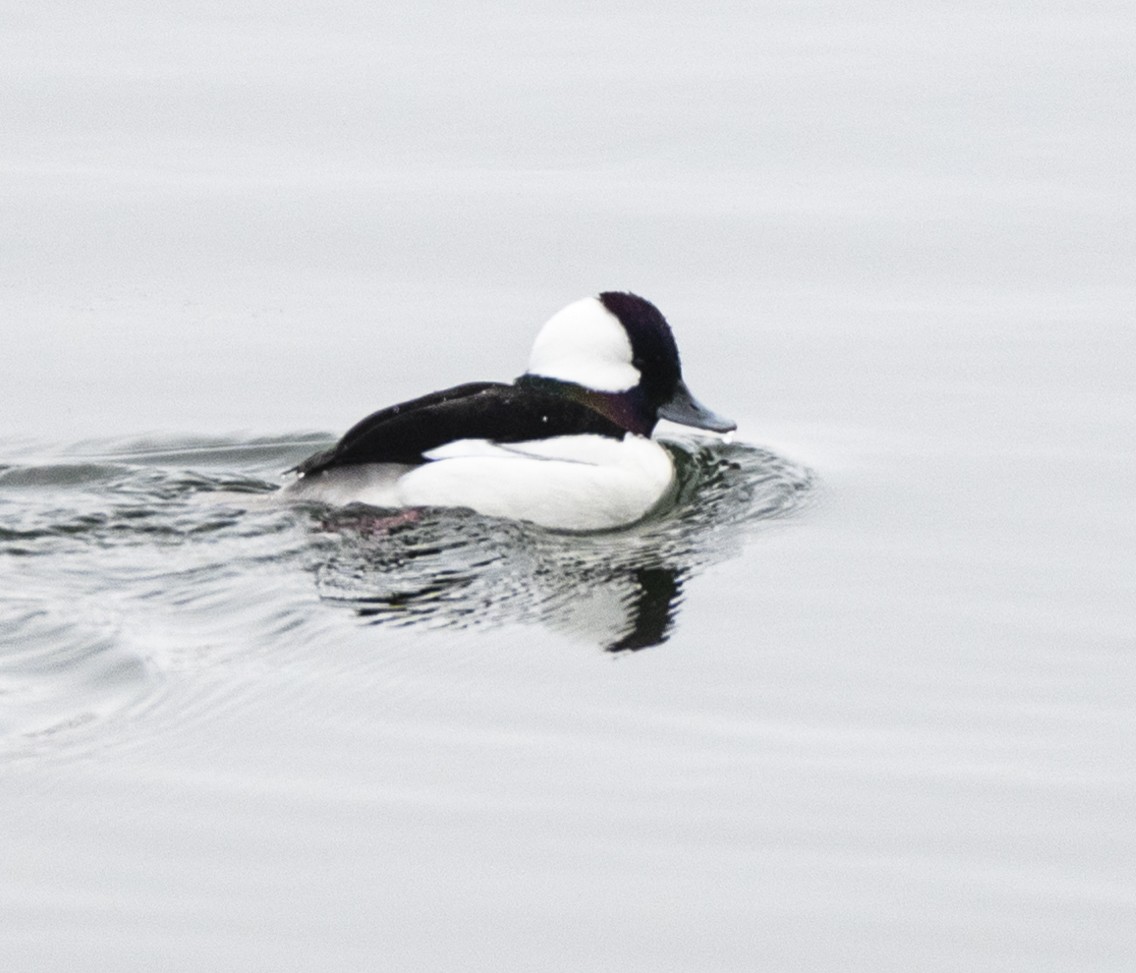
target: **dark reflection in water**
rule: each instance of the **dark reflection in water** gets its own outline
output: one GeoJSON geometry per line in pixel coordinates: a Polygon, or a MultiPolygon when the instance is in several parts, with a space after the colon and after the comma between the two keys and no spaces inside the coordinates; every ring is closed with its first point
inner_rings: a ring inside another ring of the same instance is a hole
{"type": "Polygon", "coordinates": [[[673,625],[685,576],[678,571],[661,568],[642,568],[634,571],[631,576],[639,592],[628,616],[631,622],[627,634],[607,647],[609,651],[635,650],[660,644],[666,640],[673,625]]]}
{"type": "Polygon", "coordinates": [[[764,449],[714,442],[675,441],[667,444],[675,456],[680,484],[673,507],[622,531],[590,534],[565,534],[526,524],[489,518],[463,511],[414,511],[388,516],[362,507],[318,514],[321,533],[332,542],[316,573],[322,598],[350,605],[368,623],[389,626],[419,625],[458,629],[536,622],[596,643],[613,652],[636,650],[665,643],[675,625],[685,583],[700,569],[738,554],[749,528],[786,514],[800,504],[811,482],[808,471],[764,449]]]}

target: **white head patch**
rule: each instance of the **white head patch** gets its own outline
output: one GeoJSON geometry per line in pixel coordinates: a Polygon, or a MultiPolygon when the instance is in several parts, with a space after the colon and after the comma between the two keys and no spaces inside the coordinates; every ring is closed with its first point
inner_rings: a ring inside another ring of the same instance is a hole
{"type": "Polygon", "coordinates": [[[569,305],[553,316],[540,331],[535,341],[527,369],[528,373],[578,384],[597,391],[617,392],[629,390],[640,382],[640,373],[632,364],[633,353],[630,340],[621,322],[596,298],[585,298],[569,305]]]}

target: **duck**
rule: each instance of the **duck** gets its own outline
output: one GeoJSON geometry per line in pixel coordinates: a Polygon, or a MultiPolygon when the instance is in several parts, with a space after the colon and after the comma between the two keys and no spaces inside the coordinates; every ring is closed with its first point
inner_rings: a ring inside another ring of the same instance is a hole
{"type": "Polygon", "coordinates": [[[572,303],[555,314],[539,329],[524,373],[512,383],[471,382],[377,410],[351,427],[334,446],[311,456],[286,472],[294,477],[281,491],[286,499],[340,506],[355,504],[395,510],[436,507],[467,508],[487,516],[526,521],[558,531],[585,532],[618,529],[636,523],[666,505],[676,489],[676,469],[670,452],[651,437],[660,419],[723,435],[734,431],[737,425],[698,402],[683,380],[678,349],[671,327],[655,304],[631,292],[608,291],[572,303]]]}

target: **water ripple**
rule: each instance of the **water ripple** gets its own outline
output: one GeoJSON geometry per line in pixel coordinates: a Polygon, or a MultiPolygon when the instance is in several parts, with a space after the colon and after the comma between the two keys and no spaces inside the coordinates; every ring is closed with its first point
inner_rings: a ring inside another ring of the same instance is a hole
{"type": "MultiPolygon", "coordinates": [[[[0,602],[0,695],[5,701],[0,747],[34,751],[80,733],[87,725],[151,707],[177,673],[233,664],[277,666],[287,648],[326,641],[334,621],[354,618],[364,625],[474,630],[507,624],[542,625],[615,652],[664,643],[676,623],[685,584],[698,570],[736,555],[748,535],[796,509],[809,493],[810,472],[766,450],[700,439],[670,443],[679,473],[679,488],[672,507],[625,530],[575,536],[459,510],[423,510],[392,515],[371,509],[283,505],[274,500],[275,476],[325,440],[309,436],[265,440],[88,443],[0,467],[0,582],[11,595],[0,602]]],[[[223,683],[203,681],[213,689],[186,692],[171,719],[195,720],[220,703],[223,683]]]]}
{"type": "Polygon", "coordinates": [[[565,534],[525,523],[493,519],[462,511],[430,511],[414,517],[382,517],[357,508],[325,514],[319,528],[338,542],[316,574],[321,594],[327,600],[353,605],[361,617],[376,625],[422,625],[460,629],[515,622],[537,622],[596,641],[610,651],[650,647],[665,641],[673,627],[684,584],[696,570],[730,558],[740,550],[747,530],[787,514],[801,504],[812,481],[810,472],[768,451],[739,445],[678,441],[669,443],[679,472],[678,496],[671,508],[624,530],[589,534],[565,534]]]}

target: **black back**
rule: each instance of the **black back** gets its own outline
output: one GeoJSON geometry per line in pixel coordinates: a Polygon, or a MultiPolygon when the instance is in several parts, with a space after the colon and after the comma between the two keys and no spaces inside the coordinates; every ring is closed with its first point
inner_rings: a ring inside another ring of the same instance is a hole
{"type": "Polygon", "coordinates": [[[625,429],[600,413],[549,388],[484,382],[465,384],[385,408],[366,417],[350,429],[333,448],[313,455],[293,469],[305,476],[342,465],[369,463],[394,463],[417,464],[425,461],[424,453],[457,439],[484,439],[500,443],[513,443],[559,435],[595,434],[622,439],[625,429]]]}

